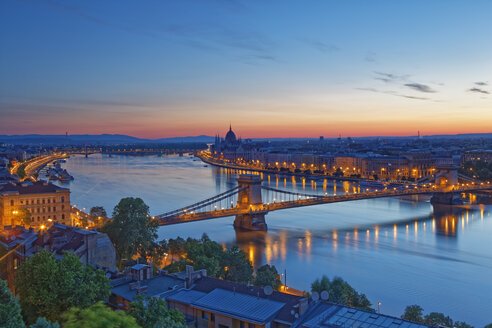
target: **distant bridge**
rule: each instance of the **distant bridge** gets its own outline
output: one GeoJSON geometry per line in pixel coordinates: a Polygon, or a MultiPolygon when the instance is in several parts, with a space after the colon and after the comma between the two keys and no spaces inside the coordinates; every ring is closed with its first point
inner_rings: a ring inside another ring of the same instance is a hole
{"type": "Polygon", "coordinates": [[[457,194],[465,192],[492,190],[492,185],[485,184],[473,185],[464,185],[451,187],[447,185],[439,187],[435,185],[403,186],[371,192],[366,192],[338,195],[318,195],[292,192],[264,186],[259,176],[255,175],[240,175],[238,179],[238,186],[215,196],[182,208],[156,216],[159,220],[160,225],[168,225],[231,216],[235,216],[234,227],[247,230],[267,230],[265,216],[268,212],[277,210],[321,204],[376,198],[428,194],[434,195],[435,201],[441,204],[453,204],[457,194]]]}

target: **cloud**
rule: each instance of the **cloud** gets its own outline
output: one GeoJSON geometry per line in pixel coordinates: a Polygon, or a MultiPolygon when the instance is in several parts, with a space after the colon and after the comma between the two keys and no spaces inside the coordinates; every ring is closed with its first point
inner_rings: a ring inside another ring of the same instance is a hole
{"type": "Polygon", "coordinates": [[[382,82],[389,83],[402,81],[406,81],[409,77],[411,75],[399,75],[390,73],[380,72],[375,71],[374,74],[376,74],[375,80],[384,81],[382,82]]]}
{"type": "Polygon", "coordinates": [[[489,94],[491,93],[487,91],[479,88],[478,88],[475,87],[471,88],[467,91],[472,92],[473,92],[485,94],[489,94]]]}
{"type": "Polygon", "coordinates": [[[425,93],[433,93],[437,92],[434,90],[429,86],[424,84],[418,83],[408,83],[403,85],[416,91],[417,91],[425,93]]]}
{"type": "Polygon", "coordinates": [[[420,100],[431,100],[430,98],[424,97],[419,97],[402,94],[395,92],[397,91],[387,90],[389,91],[380,90],[372,88],[355,88],[358,90],[373,92],[378,93],[387,94],[400,97],[411,99],[420,100]]]}
{"type": "Polygon", "coordinates": [[[479,81],[481,82],[476,82],[473,84],[480,86],[486,86],[489,84],[487,82],[479,81]]]}
{"type": "Polygon", "coordinates": [[[340,51],[340,48],[332,44],[329,44],[322,41],[309,39],[301,39],[299,40],[307,44],[313,48],[321,52],[326,53],[330,53],[340,51]]]}

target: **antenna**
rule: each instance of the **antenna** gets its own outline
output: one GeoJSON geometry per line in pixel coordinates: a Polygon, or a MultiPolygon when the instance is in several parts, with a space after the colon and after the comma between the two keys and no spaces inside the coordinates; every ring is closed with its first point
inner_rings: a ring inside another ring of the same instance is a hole
{"type": "Polygon", "coordinates": [[[320,297],[319,293],[317,292],[313,292],[311,298],[312,296],[312,300],[314,301],[318,301],[320,297]]]}
{"type": "Polygon", "coordinates": [[[325,290],[323,290],[320,295],[322,300],[328,300],[329,296],[329,293],[325,290]]]}
{"type": "Polygon", "coordinates": [[[264,287],[264,291],[265,295],[269,296],[270,295],[273,293],[273,287],[269,285],[268,285],[264,287]]]}

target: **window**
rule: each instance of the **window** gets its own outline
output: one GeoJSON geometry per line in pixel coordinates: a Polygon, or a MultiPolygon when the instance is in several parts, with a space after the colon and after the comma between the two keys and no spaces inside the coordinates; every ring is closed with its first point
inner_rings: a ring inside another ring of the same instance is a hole
{"type": "Polygon", "coordinates": [[[18,259],[16,258],[14,258],[14,269],[15,271],[18,267],[18,259]]]}
{"type": "Polygon", "coordinates": [[[14,206],[14,200],[11,200],[10,203],[11,206],[14,206]]]}
{"type": "Polygon", "coordinates": [[[65,220],[65,216],[66,215],[62,214],[62,218],[60,219],[65,220]]]}
{"type": "Polygon", "coordinates": [[[220,325],[219,323],[218,328],[229,328],[229,326],[221,324],[220,325]]]}
{"type": "Polygon", "coordinates": [[[240,321],[240,328],[244,328],[245,326],[243,321],[240,321]]]}
{"type": "Polygon", "coordinates": [[[62,203],[66,200],[64,200],[64,196],[61,197],[61,201],[62,203]]]}
{"type": "Polygon", "coordinates": [[[50,204],[51,199],[49,199],[48,198],[47,203],[50,204]]]}
{"type": "Polygon", "coordinates": [[[38,198],[37,200],[37,204],[40,204],[40,200],[38,198]]]}
{"type": "Polygon", "coordinates": [[[202,319],[204,320],[208,320],[208,317],[206,312],[204,311],[202,311],[202,319]]]}
{"type": "Polygon", "coordinates": [[[56,211],[56,207],[54,205],[53,210],[55,213],[56,211]]]}
{"type": "Polygon", "coordinates": [[[45,199],[42,199],[42,203],[45,204],[45,199]]]}
{"type": "Polygon", "coordinates": [[[212,313],[210,315],[210,320],[213,322],[215,322],[215,315],[216,314],[212,313]]]}
{"type": "Polygon", "coordinates": [[[248,328],[255,328],[255,325],[251,323],[249,323],[248,326],[248,328]]]}
{"type": "Polygon", "coordinates": [[[64,209],[64,205],[61,206],[62,210],[64,209]]]}

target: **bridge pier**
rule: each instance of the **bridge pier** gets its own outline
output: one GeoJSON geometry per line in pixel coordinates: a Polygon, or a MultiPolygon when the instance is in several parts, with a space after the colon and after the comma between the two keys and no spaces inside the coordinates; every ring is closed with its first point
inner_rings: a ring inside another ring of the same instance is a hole
{"type": "Polygon", "coordinates": [[[463,210],[459,205],[463,205],[464,203],[463,199],[461,198],[461,194],[457,193],[449,192],[435,192],[432,197],[430,201],[433,207],[433,212],[437,214],[444,214],[457,213],[463,210]]]}
{"type": "Polygon", "coordinates": [[[236,215],[234,226],[236,229],[257,231],[267,231],[267,225],[265,221],[265,216],[268,211],[264,209],[264,206],[262,202],[262,198],[261,185],[262,181],[260,177],[256,175],[250,175],[246,174],[244,175],[240,175],[237,180],[240,191],[238,195],[238,200],[237,204],[238,208],[247,210],[250,212],[236,215]]]}
{"type": "Polygon", "coordinates": [[[265,221],[266,212],[261,213],[246,214],[242,214],[236,215],[234,222],[234,228],[239,230],[260,231],[267,231],[267,225],[265,221]]]}

